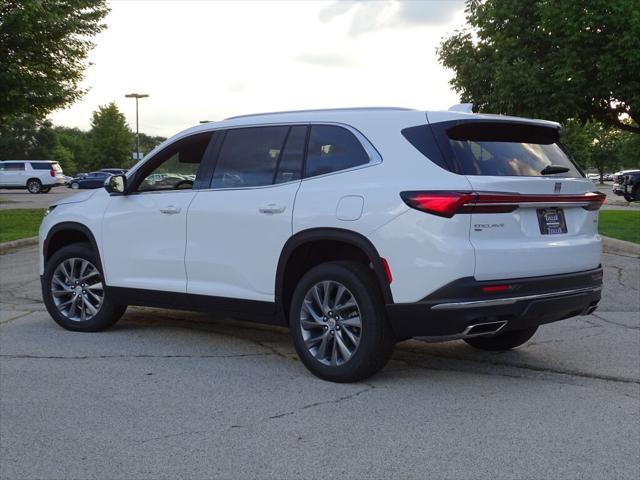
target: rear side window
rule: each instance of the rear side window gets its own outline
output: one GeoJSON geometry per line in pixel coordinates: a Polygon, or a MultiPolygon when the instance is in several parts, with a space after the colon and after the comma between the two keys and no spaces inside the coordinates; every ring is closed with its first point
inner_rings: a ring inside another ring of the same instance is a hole
{"type": "Polygon", "coordinates": [[[305,177],[310,177],[334,172],[351,168],[369,163],[370,159],[362,145],[352,132],[342,127],[329,125],[313,125],[311,129],[306,160],[305,177]]]}
{"type": "Polygon", "coordinates": [[[211,187],[216,188],[237,188],[270,185],[273,183],[280,158],[289,129],[289,126],[276,126],[272,127],[253,127],[227,130],[214,172],[211,187]]]}
{"type": "Polygon", "coordinates": [[[53,168],[51,163],[31,163],[31,167],[36,170],[50,170],[53,168]]]}
{"type": "MultiPolygon", "coordinates": [[[[436,144],[431,146],[431,156],[427,155],[437,163],[453,172],[467,175],[490,176],[537,176],[582,177],[581,172],[568,156],[559,142],[559,133],[555,128],[521,123],[462,121],[436,123],[431,125],[432,134],[436,144]],[[567,171],[549,174],[545,173],[545,167],[565,167],[567,171]]],[[[412,141],[411,143],[423,153],[427,154],[412,141]]],[[[410,140],[404,132],[406,139],[410,140]]]]}
{"type": "Polygon", "coordinates": [[[25,166],[24,162],[4,162],[0,164],[0,168],[2,171],[6,171],[8,172],[12,171],[14,172],[19,171],[23,171],[25,170],[25,166]]]}

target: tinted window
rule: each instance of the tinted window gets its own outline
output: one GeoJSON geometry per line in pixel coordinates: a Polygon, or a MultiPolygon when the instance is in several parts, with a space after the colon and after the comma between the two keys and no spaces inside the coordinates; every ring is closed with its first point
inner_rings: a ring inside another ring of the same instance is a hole
{"type": "Polygon", "coordinates": [[[236,188],[269,185],[273,183],[277,166],[289,128],[285,126],[278,126],[274,127],[256,127],[237,129],[227,131],[224,140],[215,168],[211,188],[236,188]]]}
{"type": "Polygon", "coordinates": [[[276,178],[274,183],[282,183],[297,180],[301,177],[305,143],[308,126],[293,126],[290,131],[278,166],[276,178]]]}
{"type": "Polygon", "coordinates": [[[350,131],[342,127],[325,125],[311,126],[306,163],[305,177],[309,177],[338,171],[369,163],[369,157],[361,144],[350,131]]]}
{"type": "Polygon", "coordinates": [[[31,167],[36,170],[50,170],[53,168],[51,163],[31,163],[31,167]]]}
{"type": "Polygon", "coordinates": [[[6,162],[2,163],[2,169],[5,171],[22,171],[25,169],[24,166],[24,162],[6,162]]]}
{"type": "Polygon", "coordinates": [[[544,169],[550,165],[568,168],[568,171],[545,176],[582,177],[581,172],[566,154],[559,142],[559,133],[555,128],[521,123],[491,122],[446,122],[432,125],[434,133],[445,159],[453,171],[467,175],[506,176],[541,176],[544,169]]]}
{"type": "MultiPolygon", "coordinates": [[[[186,189],[192,189],[200,164],[212,137],[212,131],[201,134],[194,135],[178,141],[159,152],[148,162],[149,167],[140,172],[142,177],[138,187],[138,191],[152,191],[186,189]]],[[[111,174],[104,172],[96,172],[102,175],[107,176],[111,174]]]]}

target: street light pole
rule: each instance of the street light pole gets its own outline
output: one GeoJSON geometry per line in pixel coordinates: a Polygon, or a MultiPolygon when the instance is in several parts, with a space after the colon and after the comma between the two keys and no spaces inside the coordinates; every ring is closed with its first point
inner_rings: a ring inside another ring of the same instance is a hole
{"type": "Polygon", "coordinates": [[[127,98],[135,98],[136,108],[136,161],[140,161],[140,152],[139,131],[139,126],[138,103],[139,98],[145,98],[149,96],[148,94],[131,93],[124,96],[127,98]]]}

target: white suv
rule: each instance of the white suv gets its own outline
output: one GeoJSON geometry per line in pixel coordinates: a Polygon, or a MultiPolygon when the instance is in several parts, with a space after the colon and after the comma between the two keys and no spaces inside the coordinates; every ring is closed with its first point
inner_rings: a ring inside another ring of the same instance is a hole
{"type": "Polygon", "coordinates": [[[53,319],[67,330],[96,331],[114,325],[129,304],[214,312],[289,327],[297,353],[310,371],[324,379],[345,382],[367,378],[386,364],[397,341],[417,336],[441,339],[461,338],[479,349],[502,350],[520,346],[532,336],[539,325],[591,312],[599,301],[602,281],[600,237],[597,232],[598,211],[604,199],[558,144],[559,125],[553,122],[463,113],[374,108],[290,112],[243,116],[193,127],[164,142],[126,175],[110,177],[103,189],[83,192],[52,206],[40,229],[40,269],[44,301],[53,319]]]}
{"type": "Polygon", "coordinates": [[[7,160],[5,161],[0,161],[0,188],[11,189],[22,189],[26,188],[30,193],[46,193],[50,191],[52,187],[64,185],[65,178],[61,167],[57,162],[46,160],[7,160]]]}

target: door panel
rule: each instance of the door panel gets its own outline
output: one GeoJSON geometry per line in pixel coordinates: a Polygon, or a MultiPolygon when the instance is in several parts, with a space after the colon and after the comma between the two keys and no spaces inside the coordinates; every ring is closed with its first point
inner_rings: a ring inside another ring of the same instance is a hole
{"type": "Polygon", "coordinates": [[[188,293],[274,302],[276,267],[283,247],[292,233],[292,214],[295,196],[301,182],[291,182],[285,184],[245,189],[228,189],[201,191],[197,193],[189,209],[187,228],[187,251],[185,261],[188,281],[187,286],[188,293]]]}
{"type": "Polygon", "coordinates": [[[111,286],[182,292],[186,292],[186,275],[184,265],[187,211],[190,203],[195,195],[194,191],[186,191],[144,193],[111,197],[103,219],[102,240],[106,283],[111,286]]]}

